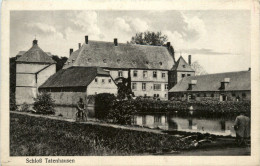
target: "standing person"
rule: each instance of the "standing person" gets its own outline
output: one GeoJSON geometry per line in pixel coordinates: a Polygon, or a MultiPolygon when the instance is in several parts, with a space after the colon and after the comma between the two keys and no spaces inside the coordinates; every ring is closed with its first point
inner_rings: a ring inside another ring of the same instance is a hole
{"type": "Polygon", "coordinates": [[[84,103],[82,98],[81,97],[77,103],[77,107],[76,105],[78,112],[78,117],[77,118],[81,120],[82,119],[83,119],[85,107],[84,103]]]}
{"type": "Polygon", "coordinates": [[[240,115],[236,117],[234,128],[236,132],[236,140],[239,146],[240,145],[246,145],[246,141],[250,136],[250,121],[249,117],[245,116],[245,113],[244,112],[240,112],[240,115]]]}

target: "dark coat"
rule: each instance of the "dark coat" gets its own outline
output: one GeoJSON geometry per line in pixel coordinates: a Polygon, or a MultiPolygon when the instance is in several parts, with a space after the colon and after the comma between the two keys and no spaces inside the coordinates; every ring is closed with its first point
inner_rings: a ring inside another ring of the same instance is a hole
{"type": "Polygon", "coordinates": [[[234,127],[236,131],[236,134],[240,136],[241,137],[246,138],[250,137],[250,119],[247,117],[243,115],[240,115],[236,117],[235,123],[234,127]]]}

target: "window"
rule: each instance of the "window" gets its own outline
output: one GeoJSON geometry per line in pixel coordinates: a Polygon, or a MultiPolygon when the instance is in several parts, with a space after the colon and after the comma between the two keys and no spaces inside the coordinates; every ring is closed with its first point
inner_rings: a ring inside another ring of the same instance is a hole
{"type": "Polygon", "coordinates": [[[118,77],[123,77],[123,72],[122,71],[118,71],[118,77]]]}
{"type": "Polygon", "coordinates": [[[162,78],[165,78],[165,73],[162,73],[162,78]]]}
{"type": "Polygon", "coordinates": [[[185,74],[182,74],[182,78],[186,77],[185,76],[185,74]]]}
{"type": "Polygon", "coordinates": [[[161,84],[154,84],[154,90],[161,90],[161,84]]]}
{"type": "Polygon", "coordinates": [[[159,98],[159,94],[157,94],[158,99],[159,98]]]}
{"type": "Polygon", "coordinates": [[[110,84],[112,82],[110,78],[108,81],[110,84]]]}
{"type": "Polygon", "coordinates": [[[159,123],[160,125],[161,121],[161,116],[157,115],[154,116],[154,121],[155,123],[159,123]]]}
{"type": "Polygon", "coordinates": [[[242,93],[242,97],[246,97],[246,94],[244,93],[242,93]]]}
{"type": "Polygon", "coordinates": [[[95,78],[95,82],[97,83],[98,82],[98,78],[95,78]]]}
{"type": "Polygon", "coordinates": [[[185,64],[184,66],[183,64],[183,68],[186,68],[185,64]]]}
{"type": "Polygon", "coordinates": [[[232,96],[235,97],[236,96],[235,93],[232,93],[232,96]]]}
{"type": "Polygon", "coordinates": [[[153,77],[156,78],[157,78],[157,71],[153,71],[153,77]]]}
{"type": "Polygon", "coordinates": [[[92,62],[92,59],[90,58],[89,57],[88,62],[92,62]]]}
{"type": "Polygon", "coordinates": [[[200,97],[200,94],[198,92],[197,97],[200,97]]]}
{"type": "Polygon", "coordinates": [[[102,83],[105,83],[105,79],[102,79],[102,83]]]}
{"type": "Polygon", "coordinates": [[[165,94],[165,99],[167,96],[167,94],[165,94]]]}
{"type": "Polygon", "coordinates": [[[142,83],[142,90],[146,90],[146,83],[142,83]]]}
{"type": "Polygon", "coordinates": [[[204,97],[207,97],[206,93],[204,93],[204,97]]]}
{"type": "Polygon", "coordinates": [[[107,60],[105,59],[102,61],[105,63],[107,63],[107,60]]]}
{"type": "Polygon", "coordinates": [[[133,76],[136,77],[137,77],[138,73],[138,71],[136,70],[133,71],[133,76]]]}
{"type": "Polygon", "coordinates": [[[117,59],[117,63],[120,63],[120,59],[117,59]]]}
{"type": "Polygon", "coordinates": [[[154,94],[154,97],[156,97],[156,94],[154,94]]]}
{"type": "Polygon", "coordinates": [[[162,67],[162,62],[160,62],[159,63],[162,67]]]}
{"type": "Polygon", "coordinates": [[[214,93],[213,94],[212,92],[211,97],[214,97],[214,93]]]}
{"type": "Polygon", "coordinates": [[[168,84],[165,84],[165,90],[168,90],[168,84]]]}
{"type": "Polygon", "coordinates": [[[134,116],[133,119],[133,124],[137,124],[137,116],[134,116]]]}
{"type": "Polygon", "coordinates": [[[143,71],[143,78],[147,78],[148,76],[147,71],[143,71]]]}
{"type": "Polygon", "coordinates": [[[146,116],[144,114],[142,117],[142,124],[145,125],[146,123],[146,116]]]}
{"type": "Polygon", "coordinates": [[[132,90],[136,90],[137,88],[137,84],[136,83],[132,83],[132,90]]]}
{"type": "Polygon", "coordinates": [[[191,74],[187,74],[187,76],[191,76],[191,74]]]}

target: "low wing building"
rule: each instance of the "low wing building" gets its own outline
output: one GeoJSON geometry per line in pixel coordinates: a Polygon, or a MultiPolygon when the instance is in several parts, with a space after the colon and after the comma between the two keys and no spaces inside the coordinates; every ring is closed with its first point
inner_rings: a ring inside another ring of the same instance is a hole
{"type": "Polygon", "coordinates": [[[73,105],[78,102],[80,97],[85,101],[89,95],[94,95],[100,93],[109,93],[117,95],[117,87],[113,79],[110,75],[108,71],[103,70],[102,68],[96,67],[84,67],[72,66],[72,67],[65,69],[60,70],[49,78],[44,84],[39,87],[39,91],[44,91],[51,92],[52,97],[55,101],[55,104],[62,105],[73,105]]]}
{"type": "Polygon", "coordinates": [[[205,100],[230,101],[251,100],[251,71],[241,71],[239,72],[230,72],[226,73],[210,74],[198,76],[194,76],[186,77],[182,78],[174,87],[169,90],[169,96],[171,100],[180,100],[185,101],[194,100],[198,101],[205,100]]]}

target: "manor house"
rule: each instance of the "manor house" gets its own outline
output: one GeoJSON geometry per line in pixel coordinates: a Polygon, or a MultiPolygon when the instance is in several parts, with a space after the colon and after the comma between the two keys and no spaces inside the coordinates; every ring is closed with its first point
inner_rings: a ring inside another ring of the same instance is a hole
{"type": "Polygon", "coordinates": [[[168,89],[174,86],[178,81],[184,77],[194,75],[194,70],[190,67],[191,59],[190,55],[188,64],[181,56],[177,62],[174,61],[174,54],[169,51],[170,46],[171,46],[169,41],[166,46],[156,46],[119,43],[115,38],[113,42],[95,41],[88,40],[88,36],[85,36],[85,41],[82,45],[80,44],[77,50],[70,49],[70,56],[63,69],[67,69],[71,67],[99,67],[109,72],[113,80],[117,83],[123,78],[129,78],[130,80],[132,90],[135,96],[154,97],[166,100],[168,97],[168,89]]]}

